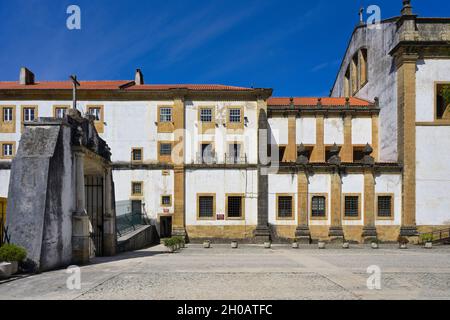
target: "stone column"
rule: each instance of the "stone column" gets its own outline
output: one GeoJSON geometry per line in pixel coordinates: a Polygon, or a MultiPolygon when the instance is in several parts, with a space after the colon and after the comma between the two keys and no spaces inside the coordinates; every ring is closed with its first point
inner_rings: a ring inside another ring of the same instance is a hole
{"type": "Polygon", "coordinates": [[[379,162],[379,115],[377,114],[373,114],[372,117],[372,144],[373,152],[371,156],[374,158],[375,162],[379,162]]]}
{"type": "Polygon", "coordinates": [[[401,236],[417,236],[416,219],[416,129],[415,125],[416,115],[416,66],[418,55],[402,53],[396,60],[398,79],[398,135],[398,149],[399,161],[403,166],[403,184],[402,219],[401,236]]]}
{"type": "Polygon", "coordinates": [[[353,161],[353,155],[352,134],[352,115],[347,113],[344,117],[344,145],[342,146],[341,153],[342,162],[347,163],[352,163],[353,161]]]}
{"type": "Polygon", "coordinates": [[[297,210],[298,220],[297,227],[295,235],[298,242],[301,243],[310,244],[311,240],[309,227],[308,224],[308,187],[309,183],[308,179],[308,175],[306,170],[300,170],[297,175],[298,182],[297,187],[298,198],[297,199],[297,210]]]}
{"type": "Polygon", "coordinates": [[[311,162],[320,163],[324,163],[325,161],[325,155],[324,134],[324,116],[323,114],[319,114],[317,115],[316,116],[316,143],[313,149],[311,156],[311,162]]]}
{"type": "Polygon", "coordinates": [[[107,167],[104,174],[105,178],[104,192],[105,196],[105,207],[103,227],[103,252],[105,256],[111,256],[115,255],[116,251],[116,232],[115,223],[114,200],[114,192],[112,176],[112,171],[110,167],[107,167]]]}
{"type": "Polygon", "coordinates": [[[268,133],[267,105],[266,101],[260,98],[257,100],[258,110],[258,139],[257,143],[258,151],[258,200],[257,225],[254,234],[255,240],[258,242],[262,242],[270,240],[270,232],[268,224],[268,170],[266,161],[267,159],[268,133]]]}
{"type": "Polygon", "coordinates": [[[185,126],[185,116],[184,98],[181,97],[174,99],[174,109],[173,111],[175,135],[175,142],[182,146],[182,147],[178,155],[184,161],[178,161],[174,167],[174,214],[172,224],[172,234],[176,236],[180,236],[187,237],[185,219],[185,169],[184,164],[186,160],[185,157],[185,132],[184,134],[185,126]]]}
{"type": "Polygon", "coordinates": [[[89,249],[90,243],[89,222],[89,218],[86,210],[85,193],[84,161],[84,155],[82,151],[76,150],[74,154],[75,202],[75,211],[72,218],[72,261],[76,264],[85,264],[89,262],[89,256],[90,254],[89,249]]]}
{"type": "Polygon", "coordinates": [[[365,243],[370,243],[372,240],[377,238],[377,233],[375,225],[375,181],[373,168],[365,168],[364,171],[364,224],[362,236],[365,243]]]}
{"type": "Polygon", "coordinates": [[[329,230],[329,236],[331,242],[342,242],[344,239],[344,235],[342,227],[342,214],[341,210],[342,188],[342,183],[340,173],[338,168],[335,168],[331,176],[331,206],[330,210],[331,220],[331,224],[329,230]]]}
{"type": "MultiPolygon", "coordinates": [[[[288,117],[288,145],[287,145],[285,158],[287,162],[295,162],[297,158],[297,154],[296,133],[296,112],[294,111],[290,111],[288,117]]],[[[280,161],[282,160],[281,158],[280,161]]]]}

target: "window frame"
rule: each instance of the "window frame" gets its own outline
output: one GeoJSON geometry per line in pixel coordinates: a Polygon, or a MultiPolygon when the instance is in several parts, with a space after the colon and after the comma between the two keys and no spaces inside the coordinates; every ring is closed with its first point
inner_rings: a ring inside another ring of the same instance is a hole
{"type": "Polygon", "coordinates": [[[229,193],[225,195],[225,216],[226,220],[245,220],[245,194],[241,193],[229,193]],[[241,208],[240,216],[238,217],[230,217],[229,214],[228,210],[229,208],[229,198],[232,197],[237,197],[241,198],[241,208]]]}
{"type": "Polygon", "coordinates": [[[161,106],[159,107],[158,118],[158,122],[161,123],[173,123],[173,107],[171,106],[161,106]],[[170,112],[170,114],[164,114],[163,116],[163,110],[169,110],[170,112]],[[163,120],[162,117],[167,117],[170,116],[170,120],[163,120]]]}
{"type": "Polygon", "coordinates": [[[6,106],[2,107],[2,119],[3,123],[12,123],[14,120],[14,108],[11,106],[6,106]],[[6,114],[6,110],[8,110],[11,112],[8,112],[10,119],[5,119],[6,114]]]}
{"type": "Polygon", "coordinates": [[[0,133],[15,133],[16,131],[16,106],[14,105],[0,105],[0,133]],[[12,109],[11,114],[12,120],[10,121],[5,121],[5,114],[6,116],[5,110],[8,109],[12,109]]]}
{"type": "Polygon", "coordinates": [[[58,110],[63,110],[65,111],[65,115],[67,115],[67,111],[71,108],[70,107],[69,105],[54,105],[53,108],[53,117],[56,118],[62,119],[63,117],[62,118],[58,117],[58,110]]]}
{"type": "Polygon", "coordinates": [[[342,209],[343,216],[343,220],[360,220],[361,218],[361,204],[362,206],[361,197],[361,193],[343,193],[342,196],[343,196],[342,209]],[[357,199],[358,207],[358,211],[356,216],[347,216],[346,213],[346,197],[356,197],[357,199]]]}
{"type": "Polygon", "coordinates": [[[142,181],[132,181],[131,184],[131,196],[134,197],[142,197],[144,193],[144,182],[142,181]],[[139,193],[135,193],[134,186],[137,184],[139,184],[141,189],[139,193]]]}
{"type": "Polygon", "coordinates": [[[1,142],[0,143],[0,159],[7,160],[13,159],[15,157],[16,153],[16,142],[12,141],[3,141],[1,142]],[[5,155],[4,152],[4,146],[6,146],[7,145],[11,145],[11,155],[5,155]]]}
{"type": "Polygon", "coordinates": [[[216,210],[216,194],[214,193],[198,193],[197,196],[197,220],[205,220],[207,221],[216,220],[217,213],[216,210]],[[213,210],[212,215],[211,217],[201,217],[200,214],[200,198],[203,197],[212,197],[212,206],[213,210]]]}
{"type": "Polygon", "coordinates": [[[277,193],[276,196],[276,220],[285,220],[283,221],[291,220],[295,220],[295,203],[296,205],[295,199],[295,195],[291,193],[277,193]],[[291,216],[280,216],[280,212],[279,208],[280,200],[281,197],[290,197],[291,199],[291,216]]]}
{"type": "Polygon", "coordinates": [[[309,199],[309,215],[311,220],[328,220],[329,212],[329,208],[328,193],[311,193],[309,199]],[[325,199],[325,215],[323,216],[313,216],[313,210],[312,206],[313,198],[316,197],[324,197],[325,199]]]}
{"type": "Polygon", "coordinates": [[[104,116],[105,114],[104,109],[104,105],[87,105],[86,108],[86,112],[88,115],[92,115],[91,110],[98,109],[99,109],[100,114],[99,116],[99,120],[94,119],[94,125],[98,133],[104,133],[104,116]]]}
{"type": "Polygon", "coordinates": [[[244,117],[245,119],[244,107],[240,106],[228,106],[227,109],[226,119],[226,123],[227,129],[231,130],[235,130],[244,129],[244,117]],[[231,111],[233,110],[239,110],[240,114],[240,120],[239,122],[235,121],[231,121],[231,111]]]}
{"type": "Polygon", "coordinates": [[[162,196],[161,194],[161,199],[160,206],[165,208],[172,207],[172,195],[167,194],[163,194],[162,196]],[[168,197],[169,198],[169,202],[168,204],[164,204],[163,198],[165,197],[168,197]]]}
{"type": "MultiPolygon", "coordinates": [[[[439,92],[438,88],[439,86],[448,85],[450,86],[450,81],[435,81],[434,84],[434,108],[433,112],[434,122],[444,124],[449,124],[450,126],[450,117],[449,119],[443,118],[438,118],[438,114],[437,110],[438,106],[438,100],[439,92]]],[[[445,113],[445,109],[444,108],[444,113],[445,113]]],[[[446,106],[443,107],[445,108],[446,106]]]]}
{"type": "Polygon", "coordinates": [[[141,147],[133,147],[131,151],[131,162],[134,163],[142,163],[143,161],[143,148],[141,147]],[[136,160],[135,157],[135,151],[139,151],[141,159],[140,160],[136,160]]]}
{"type": "Polygon", "coordinates": [[[395,210],[395,203],[394,205],[395,199],[395,194],[393,193],[377,193],[376,196],[376,220],[386,220],[391,221],[395,219],[395,213],[394,208],[395,210]],[[378,208],[379,201],[379,197],[390,197],[391,199],[391,204],[390,208],[391,212],[391,216],[380,216],[379,213],[379,206],[378,208]]]}

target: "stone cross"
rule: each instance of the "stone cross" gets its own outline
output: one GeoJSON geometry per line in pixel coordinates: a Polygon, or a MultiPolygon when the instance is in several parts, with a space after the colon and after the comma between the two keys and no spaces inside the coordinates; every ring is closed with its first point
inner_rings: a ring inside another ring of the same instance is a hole
{"type": "Polygon", "coordinates": [[[73,109],[77,110],[77,87],[81,86],[77,79],[76,75],[71,75],[70,78],[72,80],[73,88],[73,109]]]}

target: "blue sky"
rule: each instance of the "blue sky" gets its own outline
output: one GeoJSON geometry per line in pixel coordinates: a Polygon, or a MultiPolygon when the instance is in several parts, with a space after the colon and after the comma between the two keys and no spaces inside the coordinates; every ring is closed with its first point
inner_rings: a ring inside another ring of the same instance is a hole
{"type": "MultiPolygon", "coordinates": [[[[77,74],[81,80],[132,79],[136,68],[142,68],[146,83],[217,83],[233,85],[274,88],[275,96],[326,96],[329,92],[353,29],[358,22],[358,11],[361,6],[380,5],[383,19],[398,15],[402,5],[402,0],[365,1],[361,0],[326,0],[310,1],[288,0],[166,0],[162,1],[146,0],[117,1],[113,0],[0,0],[0,38],[2,42],[0,53],[0,80],[17,80],[20,66],[27,66],[36,74],[37,80],[66,80],[70,74],[77,74]],[[82,29],[71,31],[66,28],[67,8],[71,3],[81,7],[82,29]]],[[[450,13],[450,0],[413,0],[414,11],[421,16],[439,17],[450,13]]]]}

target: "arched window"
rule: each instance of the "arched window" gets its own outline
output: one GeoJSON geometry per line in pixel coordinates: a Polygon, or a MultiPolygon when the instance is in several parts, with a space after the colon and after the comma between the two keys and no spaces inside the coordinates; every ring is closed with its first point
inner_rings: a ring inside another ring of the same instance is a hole
{"type": "Polygon", "coordinates": [[[344,83],[343,92],[345,97],[353,96],[363,87],[367,84],[368,80],[368,52],[366,48],[362,48],[353,55],[344,77],[344,83]]]}
{"type": "Polygon", "coordinates": [[[368,73],[367,54],[367,50],[368,49],[364,48],[359,51],[359,71],[360,69],[359,75],[360,83],[359,87],[362,88],[368,81],[368,73]]]}

